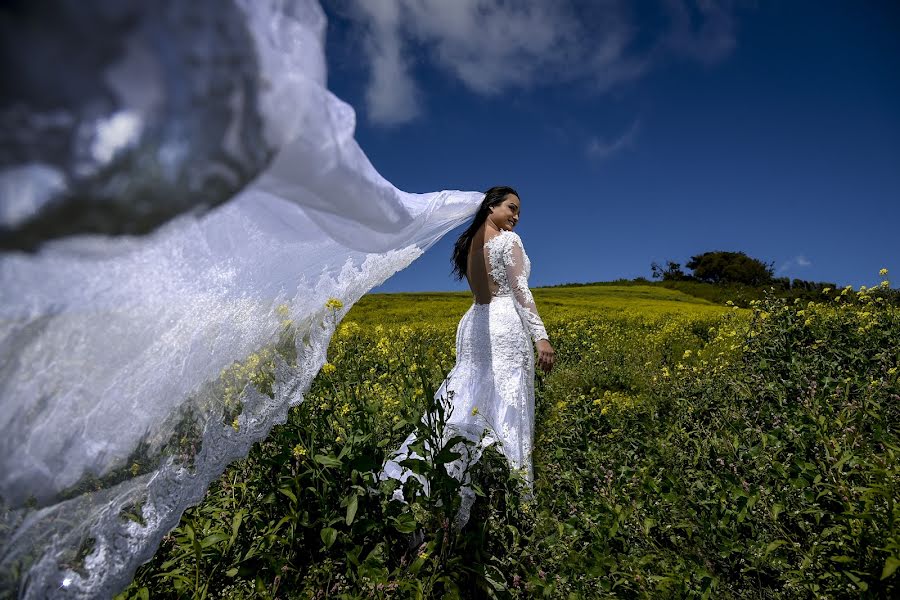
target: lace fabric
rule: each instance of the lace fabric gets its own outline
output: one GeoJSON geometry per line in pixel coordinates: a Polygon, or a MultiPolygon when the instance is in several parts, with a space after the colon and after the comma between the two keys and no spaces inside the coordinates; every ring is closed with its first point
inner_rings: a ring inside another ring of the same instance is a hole
{"type": "MultiPolygon", "coordinates": [[[[522,470],[530,494],[533,479],[532,452],[534,425],[534,355],[532,340],[549,339],[527,283],[530,263],[518,234],[505,231],[486,242],[490,266],[489,274],[497,285],[497,290],[488,304],[473,303],[460,320],[456,336],[456,363],[435,395],[435,400],[449,401],[452,409],[449,417],[447,438],[453,435],[463,435],[476,444],[474,452],[446,465],[448,472],[461,480],[463,503],[455,523],[461,528],[468,520],[474,497],[470,486],[468,470],[479,458],[483,449],[496,442],[513,469],[522,470]]],[[[408,447],[416,438],[412,433],[385,466],[380,478],[392,478],[404,481],[413,474],[398,464],[408,456],[408,447]]],[[[402,493],[398,490],[393,498],[403,500],[402,493]]]]}
{"type": "MultiPolygon", "coordinates": [[[[325,16],[316,0],[238,0],[228,23],[249,42],[241,47],[249,73],[231,74],[221,59],[204,62],[218,77],[245,76],[260,86],[235,86],[240,94],[225,99],[240,118],[233,124],[204,102],[188,102],[197,127],[208,127],[209,152],[253,181],[207,213],[186,212],[144,236],[115,237],[96,235],[65,236],[30,253],[12,251],[0,253],[0,598],[110,598],[129,584],[138,566],[151,558],[164,535],[177,526],[185,509],[201,501],[211,481],[286,418],[289,407],[299,404],[322,365],[334,326],[363,294],[412,262],[442,236],[470,219],[484,195],[477,192],[404,193],[378,174],[354,139],[355,112],[325,88],[324,49],[325,16]],[[259,148],[258,137],[264,133],[274,156],[261,174],[233,148],[259,148]],[[265,369],[269,386],[258,388],[249,374],[265,369]],[[244,125],[255,135],[243,137],[244,125]]],[[[151,27],[154,43],[166,58],[171,48],[197,41],[203,53],[238,48],[214,47],[217,38],[151,27]]],[[[145,160],[111,160],[109,178],[122,183],[165,175],[145,160]]],[[[176,79],[142,79],[140,70],[133,73],[150,95],[185,94],[176,85],[183,61],[169,59],[157,65],[176,79]]],[[[222,178],[236,184],[224,169],[211,169],[203,177],[188,167],[207,188],[222,178]]],[[[217,11],[200,10],[191,22],[199,28],[218,29],[206,19],[217,11]]],[[[177,146],[158,153],[174,160],[192,148],[177,146]]],[[[14,194],[0,184],[0,213],[14,194]]],[[[215,91],[218,79],[190,79],[215,91]]],[[[163,124],[185,137],[181,120],[163,124]]],[[[85,8],[85,23],[100,13],[85,8]]],[[[165,7],[195,6],[191,3],[166,2],[165,7]]],[[[114,211],[125,222],[131,211],[114,211]]],[[[81,198],[83,189],[63,196],[81,198]]]]}
{"type": "Polygon", "coordinates": [[[511,231],[501,230],[497,235],[486,242],[491,269],[489,275],[496,283],[498,287],[497,295],[513,294],[518,303],[518,308],[533,340],[549,339],[536,307],[533,296],[528,285],[528,278],[530,274],[531,264],[519,236],[511,231]]]}

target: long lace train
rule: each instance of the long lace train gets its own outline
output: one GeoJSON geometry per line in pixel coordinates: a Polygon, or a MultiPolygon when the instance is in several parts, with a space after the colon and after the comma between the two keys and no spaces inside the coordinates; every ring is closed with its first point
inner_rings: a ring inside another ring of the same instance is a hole
{"type": "MultiPolygon", "coordinates": [[[[483,195],[476,192],[403,193],[379,175],[354,140],[355,113],[325,88],[324,15],[315,0],[235,0],[242,14],[228,23],[250,42],[242,46],[254,88],[233,80],[236,125],[205,113],[203,102],[188,105],[199,113],[190,123],[215,129],[202,139],[223,144],[208,151],[236,169],[248,166],[231,150],[253,144],[253,138],[237,140],[245,127],[264,133],[276,149],[270,167],[234,198],[205,214],[186,213],[143,237],[74,236],[47,243],[32,253],[5,251],[0,261],[0,596],[89,598],[110,597],[129,583],[138,565],[150,559],[165,534],[177,525],[184,509],[200,501],[211,481],[286,417],[288,407],[300,403],[323,362],[334,325],[363,294],[415,260],[439,238],[471,217],[483,195]],[[246,374],[248,369],[267,369],[272,389],[259,389],[246,374]],[[342,301],[341,309],[326,307],[330,297],[342,301]]],[[[170,80],[141,79],[142,70],[127,71],[148,93],[173,94],[186,102],[195,97],[163,86],[177,82],[179,59],[152,65],[154,56],[135,46],[136,60],[152,61],[145,73],[171,75],[170,80]]],[[[135,172],[154,162],[111,160],[103,173],[123,185],[146,176],[155,181],[167,171],[135,172]]],[[[190,16],[190,24],[215,30],[216,3],[205,2],[190,16]]],[[[147,32],[165,51],[170,30],[135,25],[134,32],[147,32]]],[[[154,148],[150,158],[177,162],[185,147],[154,148]]],[[[191,80],[199,85],[232,75],[219,61],[197,62],[216,70],[214,78],[191,80]]],[[[188,171],[202,183],[228,177],[228,170],[188,171]]],[[[194,3],[159,2],[160,9],[177,11],[194,3]]],[[[177,135],[186,120],[162,124],[177,135]]],[[[7,188],[0,186],[4,210],[11,206],[7,188]]],[[[20,176],[47,172],[26,168],[20,176]]],[[[80,193],[62,194],[75,203],[80,193]]],[[[190,38],[177,41],[190,49],[190,38]]]]}

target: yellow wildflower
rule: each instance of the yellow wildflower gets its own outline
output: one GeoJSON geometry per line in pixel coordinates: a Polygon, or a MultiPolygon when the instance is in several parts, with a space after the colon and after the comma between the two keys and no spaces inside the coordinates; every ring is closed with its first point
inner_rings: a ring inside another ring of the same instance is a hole
{"type": "Polygon", "coordinates": [[[477,407],[474,407],[471,412],[472,416],[477,416],[479,413],[479,411],[477,407]]]}
{"type": "Polygon", "coordinates": [[[339,337],[347,337],[358,334],[361,329],[360,325],[354,321],[345,321],[341,326],[338,333],[339,337]]]}
{"type": "Polygon", "coordinates": [[[307,455],[307,451],[302,444],[298,443],[298,444],[294,446],[292,452],[295,457],[300,458],[307,455]]]}
{"type": "Polygon", "coordinates": [[[883,268],[879,271],[879,275],[882,277],[886,276],[888,274],[888,270],[887,268],[883,268]]]}
{"type": "Polygon", "coordinates": [[[340,299],[334,298],[333,297],[326,300],[325,307],[331,310],[339,310],[343,308],[344,304],[340,299]]]}
{"type": "Polygon", "coordinates": [[[324,374],[329,375],[335,372],[337,368],[333,364],[329,362],[325,362],[322,367],[321,370],[324,374]]]}
{"type": "Polygon", "coordinates": [[[231,426],[235,431],[239,431],[240,425],[237,417],[235,417],[233,421],[231,426]]]}

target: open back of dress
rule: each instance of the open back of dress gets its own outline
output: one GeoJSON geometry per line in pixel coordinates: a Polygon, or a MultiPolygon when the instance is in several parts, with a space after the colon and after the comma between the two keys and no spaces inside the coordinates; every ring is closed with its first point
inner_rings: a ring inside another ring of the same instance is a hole
{"type": "Polygon", "coordinates": [[[467,260],[467,282],[473,294],[475,302],[479,304],[487,304],[496,293],[498,287],[490,272],[489,256],[484,244],[495,237],[486,237],[485,227],[481,227],[475,234],[470,244],[467,260]]]}

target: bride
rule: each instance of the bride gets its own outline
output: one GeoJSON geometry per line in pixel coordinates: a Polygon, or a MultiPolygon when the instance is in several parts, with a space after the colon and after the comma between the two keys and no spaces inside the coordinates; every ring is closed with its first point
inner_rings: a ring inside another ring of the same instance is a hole
{"type": "MultiPolygon", "coordinates": [[[[530,262],[520,238],[513,230],[520,219],[521,201],[517,192],[510,187],[500,186],[488,189],[472,222],[457,240],[453,253],[453,271],[458,279],[466,278],[475,300],[461,319],[456,334],[456,363],[434,398],[448,399],[452,409],[448,421],[455,434],[463,434],[483,447],[496,442],[512,468],[521,471],[530,490],[533,480],[531,456],[534,427],[534,358],[532,339],[537,349],[539,367],[546,372],[552,371],[555,355],[527,282],[530,271],[530,262]]],[[[408,455],[408,447],[416,439],[413,433],[385,465],[384,476],[404,481],[412,473],[398,464],[408,455]]],[[[465,522],[473,496],[464,489],[464,514],[460,518],[465,522]]],[[[461,472],[461,465],[448,465],[448,471],[461,472]]],[[[402,492],[396,490],[394,498],[402,499],[402,492]]]]}

